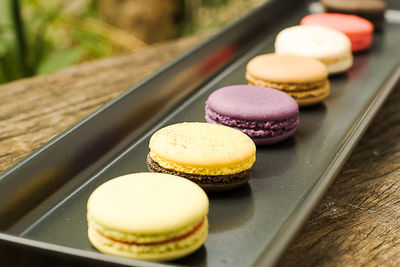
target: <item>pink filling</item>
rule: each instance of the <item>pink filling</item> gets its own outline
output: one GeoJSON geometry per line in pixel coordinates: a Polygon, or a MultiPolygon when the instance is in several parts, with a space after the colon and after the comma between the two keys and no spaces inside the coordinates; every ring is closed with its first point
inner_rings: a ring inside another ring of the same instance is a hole
{"type": "Polygon", "coordinates": [[[188,232],[178,236],[173,237],[169,239],[162,241],[161,241],[142,243],[131,241],[126,241],[118,240],[112,237],[106,236],[102,233],[98,231],[97,231],[100,235],[106,238],[115,242],[116,242],[129,245],[148,246],[153,245],[159,245],[166,244],[166,243],[179,241],[186,238],[191,235],[195,233],[203,224],[205,220],[205,216],[193,229],[188,232]]]}

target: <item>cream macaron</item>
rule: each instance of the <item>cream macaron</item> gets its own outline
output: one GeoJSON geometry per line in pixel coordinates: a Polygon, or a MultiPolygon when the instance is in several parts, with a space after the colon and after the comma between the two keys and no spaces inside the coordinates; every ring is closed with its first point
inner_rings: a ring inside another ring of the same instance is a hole
{"type": "Polygon", "coordinates": [[[352,66],[353,62],[353,57],[351,49],[351,41],[345,34],[337,30],[323,26],[311,25],[296,25],[282,30],[277,36],[275,42],[275,54],[289,54],[310,57],[317,59],[326,65],[330,74],[334,74],[344,72],[352,66]]]}
{"type": "Polygon", "coordinates": [[[206,194],[198,185],[186,179],[176,176],[158,173],[135,173],[112,179],[98,187],[90,196],[87,203],[88,237],[93,246],[103,253],[137,259],[154,261],[171,260],[179,258],[189,254],[198,249],[205,242],[208,231],[207,215],[209,206],[209,202],[206,194]]]}

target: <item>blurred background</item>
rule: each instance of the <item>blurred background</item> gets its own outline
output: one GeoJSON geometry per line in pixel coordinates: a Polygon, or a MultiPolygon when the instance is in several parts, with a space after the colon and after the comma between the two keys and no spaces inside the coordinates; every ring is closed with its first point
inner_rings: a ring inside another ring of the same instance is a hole
{"type": "Polygon", "coordinates": [[[68,66],[101,58],[138,51],[155,43],[210,31],[215,31],[234,20],[239,18],[251,9],[261,5],[266,0],[56,0],[52,1],[44,0],[0,0],[0,84],[31,76],[50,73],[68,66]]]}

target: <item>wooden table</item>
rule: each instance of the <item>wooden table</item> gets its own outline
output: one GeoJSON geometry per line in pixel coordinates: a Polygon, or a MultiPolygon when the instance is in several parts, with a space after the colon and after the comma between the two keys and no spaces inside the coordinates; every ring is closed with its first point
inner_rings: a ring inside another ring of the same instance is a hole
{"type": "MultiPolygon", "coordinates": [[[[400,114],[399,110],[400,96],[399,87],[391,95],[350,157],[347,163],[316,209],[280,260],[278,266],[377,266],[400,266],[400,114]]],[[[64,130],[81,120],[113,98],[205,38],[205,36],[196,36],[176,41],[168,42],[144,49],[136,53],[89,63],[67,69],[51,75],[36,77],[0,86],[0,171],[4,170],[18,161],[64,130]]]]}

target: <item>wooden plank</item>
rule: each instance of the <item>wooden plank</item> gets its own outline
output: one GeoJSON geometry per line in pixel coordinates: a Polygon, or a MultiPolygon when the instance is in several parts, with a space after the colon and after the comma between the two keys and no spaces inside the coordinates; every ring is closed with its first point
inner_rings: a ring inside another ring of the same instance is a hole
{"type": "Polygon", "coordinates": [[[61,132],[75,124],[132,86],[204,39],[204,35],[192,37],[164,43],[143,49],[135,53],[97,61],[69,68],[50,75],[31,78],[0,86],[0,173],[48,141],[61,132]]]}

